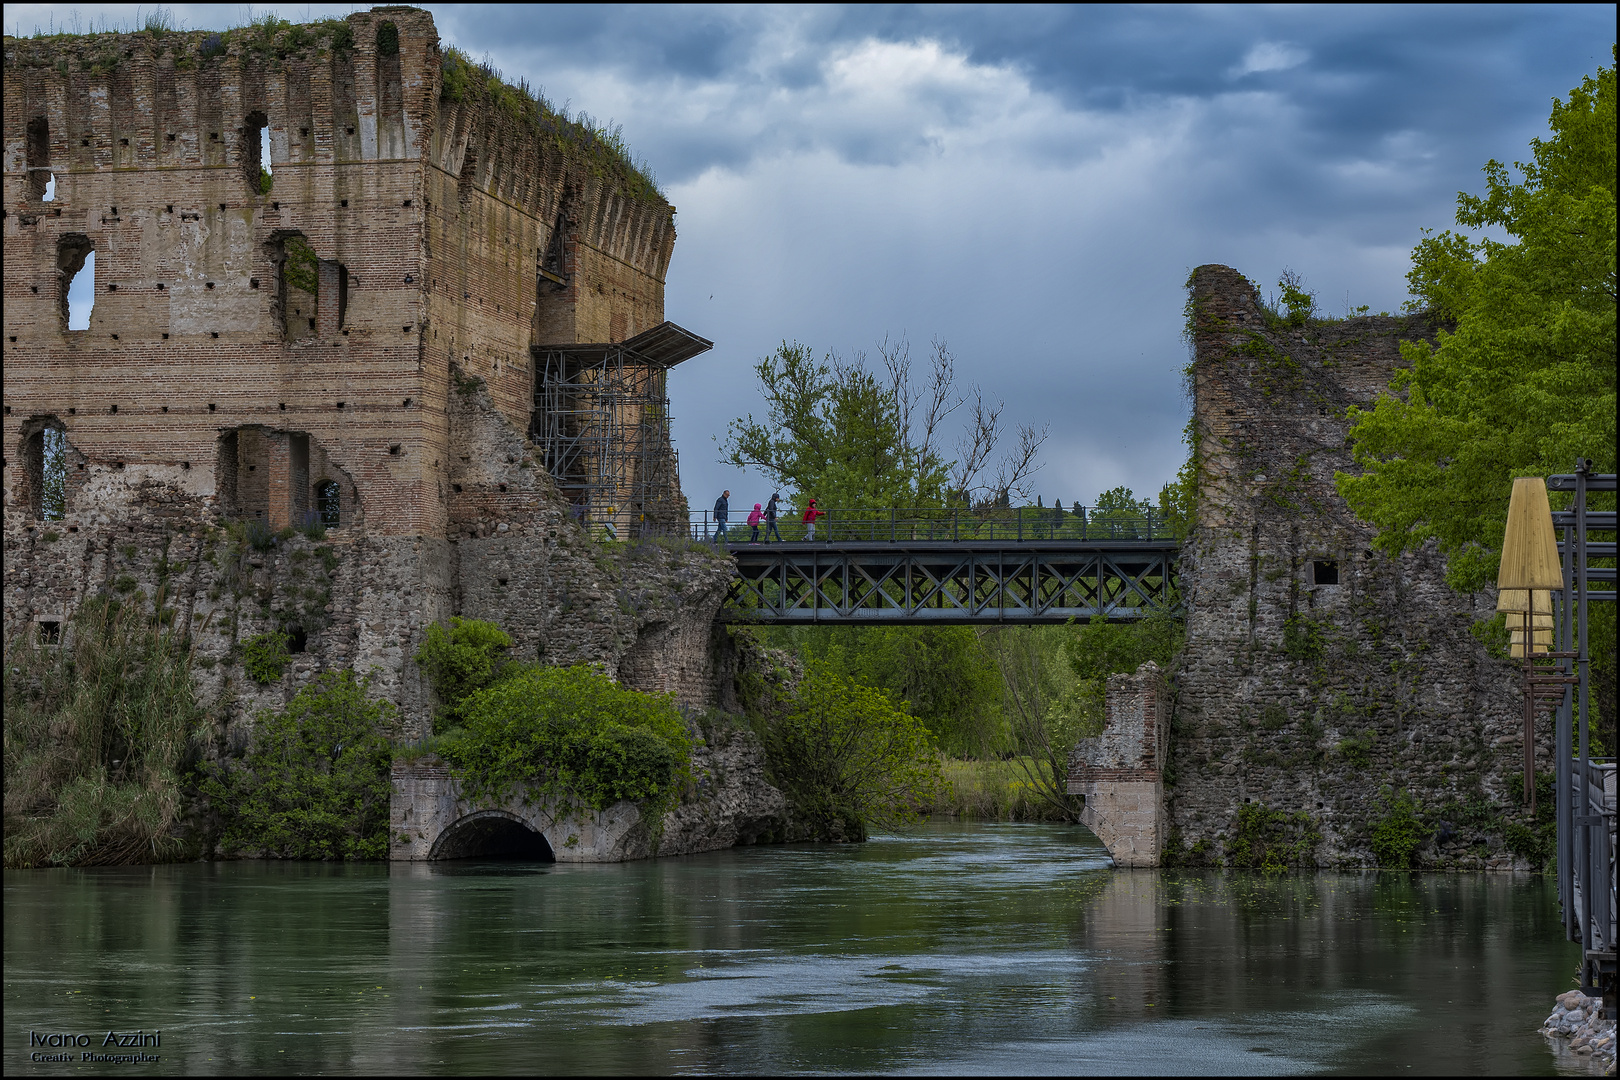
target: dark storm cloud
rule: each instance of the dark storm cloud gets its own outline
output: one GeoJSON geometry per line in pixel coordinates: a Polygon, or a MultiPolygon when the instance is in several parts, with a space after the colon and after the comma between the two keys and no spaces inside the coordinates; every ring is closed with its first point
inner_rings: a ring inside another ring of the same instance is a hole
{"type": "MultiPolygon", "coordinates": [[[[666,7],[430,5],[443,38],[578,111],[618,124],[678,207],[679,236],[667,286],[667,316],[717,341],[715,351],[680,367],[670,385],[685,486],[699,507],[725,486],[742,496],[764,485],[718,465],[712,441],[733,417],[762,410],[749,365],[785,338],[848,351],[904,331],[919,348],[936,335],[950,340],[962,375],[1007,400],[1007,418],[1052,429],[1041,490],[1070,502],[1122,482],[1151,493],[1179,466],[1186,403],[1180,389],[1182,284],[1192,266],[1220,261],[1269,286],[1285,266],[1302,272],[1326,309],[1399,307],[1410,249],[1424,229],[1450,226],[1457,190],[1478,190],[1485,160],[1521,160],[1545,125],[1550,103],[1609,58],[1616,16],[1613,6],[969,7],[666,7]]],[[[176,6],[192,27],[234,24],[242,9],[176,6]]],[[[64,9],[7,5],[7,30],[25,30],[64,9]]],[[[340,15],[346,6],[270,6],[288,19],[340,15]]]]}

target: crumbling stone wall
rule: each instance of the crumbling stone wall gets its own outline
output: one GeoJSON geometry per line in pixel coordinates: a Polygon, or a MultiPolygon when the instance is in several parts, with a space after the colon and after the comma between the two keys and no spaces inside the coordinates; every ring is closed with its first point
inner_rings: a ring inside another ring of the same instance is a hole
{"type": "Polygon", "coordinates": [[[39,622],[62,626],[85,597],[107,590],[163,608],[198,644],[197,676],[229,742],[255,708],[280,702],[332,665],[374,672],[374,689],[400,705],[405,738],[426,732],[434,704],[411,658],[427,624],[457,614],[500,621],[530,659],[600,663],[636,688],[671,691],[693,708],[713,702],[706,642],[730,563],[679,544],[607,547],[589,542],[525,440],[533,399],[532,346],[622,339],[662,322],[663,280],[674,242],[673,208],[630,168],[441,47],[430,14],[391,6],[305,26],[18,39],[4,41],[4,634],[7,641],[39,622]],[[240,665],[242,642],[271,629],[298,629],[305,645],[275,685],[253,684],[240,665]],[[59,517],[41,510],[36,443],[43,427],[63,432],[68,444],[65,508],[59,517]],[[68,280],[93,250],[95,307],[88,330],[67,330],[68,280]],[[323,478],[339,485],[339,524],[317,540],[304,535],[323,478]],[[297,242],[315,256],[308,281],[295,275],[297,242]],[[248,541],[248,518],[263,520],[277,538],[248,541]],[[261,161],[260,129],[269,131],[270,161],[261,161]]]}
{"type": "Polygon", "coordinates": [[[1118,866],[1157,866],[1165,841],[1166,821],[1162,772],[1167,750],[1170,704],[1162,671],[1150,660],[1135,673],[1110,675],[1105,692],[1105,726],[1098,736],[1080,740],[1071,753],[1068,792],[1083,799],[1080,821],[1104,843],[1118,866]]]}
{"type": "MultiPolygon", "coordinates": [[[[1355,469],[1347,443],[1346,406],[1371,404],[1400,365],[1399,340],[1432,339],[1437,326],[1425,315],[1289,323],[1263,312],[1255,287],[1229,267],[1203,266],[1191,276],[1195,453],[1200,467],[1196,527],[1181,557],[1188,641],[1179,669],[1169,767],[1173,853],[1199,840],[1217,854],[1245,802],[1311,814],[1325,836],[1317,857],[1326,865],[1369,864],[1370,830],[1386,810],[1381,790],[1408,791],[1436,818],[1457,804],[1515,806],[1519,784],[1521,705],[1515,668],[1487,652],[1470,627],[1494,613],[1494,594],[1457,595],[1445,585],[1443,561],[1431,547],[1393,559],[1372,550],[1373,527],[1357,519],[1335,491],[1334,471],[1355,469]]],[[[1524,863],[1505,850],[1500,822],[1490,828],[1442,827],[1419,855],[1424,865],[1503,868],[1524,863]]],[[[1540,736],[1543,756],[1551,746],[1550,725],[1540,736]]]]}

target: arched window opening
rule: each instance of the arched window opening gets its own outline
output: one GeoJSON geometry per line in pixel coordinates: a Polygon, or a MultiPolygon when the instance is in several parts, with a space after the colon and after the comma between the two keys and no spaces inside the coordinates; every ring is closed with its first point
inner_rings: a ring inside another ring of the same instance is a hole
{"type": "Polygon", "coordinates": [[[67,234],[58,239],[58,297],[61,307],[60,313],[63,327],[70,331],[88,329],[95,301],[95,256],[93,244],[85,234],[67,234]]]}
{"type": "Polygon", "coordinates": [[[385,21],[378,26],[376,46],[377,55],[384,58],[397,56],[399,52],[399,36],[397,27],[392,21],[385,21]]]}
{"type": "Polygon", "coordinates": [[[37,520],[60,521],[65,517],[67,498],[68,446],[64,431],[59,422],[52,418],[24,439],[24,459],[30,516],[37,520]]]}
{"type": "Polygon", "coordinates": [[[28,189],[31,197],[47,202],[55,200],[55,176],[50,170],[50,140],[48,118],[36,117],[28,122],[26,134],[26,164],[28,171],[28,189]]]}
{"type": "Polygon", "coordinates": [[[339,486],[334,480],[323,480],[316,485],[316,511],[323,527],[330,529],[340,526],[340,493],[339,486]]]}

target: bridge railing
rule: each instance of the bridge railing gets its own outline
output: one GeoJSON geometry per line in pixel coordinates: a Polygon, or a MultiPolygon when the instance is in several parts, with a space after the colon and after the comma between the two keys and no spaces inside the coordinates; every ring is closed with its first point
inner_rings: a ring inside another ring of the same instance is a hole
{"type": "MultiPolygon", "coordinates": [[[[1133,513],[1076,506],[1067,509],[1038,507],[977,509],[897,508],[829,508],[815,521],[814,543],[935,541],[939,542],[1091,540],[1102,541],[1177,539],[1171,524],[1160,512],[1133,513]]],[[[777,529],[784,542],[811,542],[810,526],[802,520],[803,510],[782,513],[777,520],[777,529]]],[[[727,517],[725,540],[730,543],[749,543],[754,531],[745,523],[750,511],[733,509],[727,517]]],[[[711,510],[690,514],[689,529],[692,539],[714,541],[719,527],[711,510]]],[[[761,543],[767,540],[767,525],[762,521],[758,529],[761,543]]]]}

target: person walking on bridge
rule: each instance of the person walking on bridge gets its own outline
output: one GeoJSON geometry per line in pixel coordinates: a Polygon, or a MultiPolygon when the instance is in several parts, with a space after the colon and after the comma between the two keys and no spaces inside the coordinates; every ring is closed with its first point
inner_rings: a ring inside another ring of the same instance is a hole
{"type": "Polygon", "coordinates": [[[713,514],[716,524],[714,540],[716,544],[724,543],[726,539],[727,524],[729,515],[729,490],[725,490],[714,505],[713,514]]]}
{"type": "Polygon", "coordinates": [[[747,523],[751,529],[750,543],[759,543],[760,527],[762,516],[761,504],[756,503],[747,518],[747,523]]]}
{"type": "Polygon", "coordinates": [[[779,493],[774,490],[764,509],[765,535],[765,542],[769,544],[772,533],[774,533],[778,541],[783,540],[777,525],[779,493]]]}
{"type": "Polygon", "coordinates": [[[824,516],[824,511],[817,509],[815,498],[810,498],[802,518],[803,523],[807,526],[805,540],[814,541],[815,537],[816,521],[820,516],[824,516]]]}

